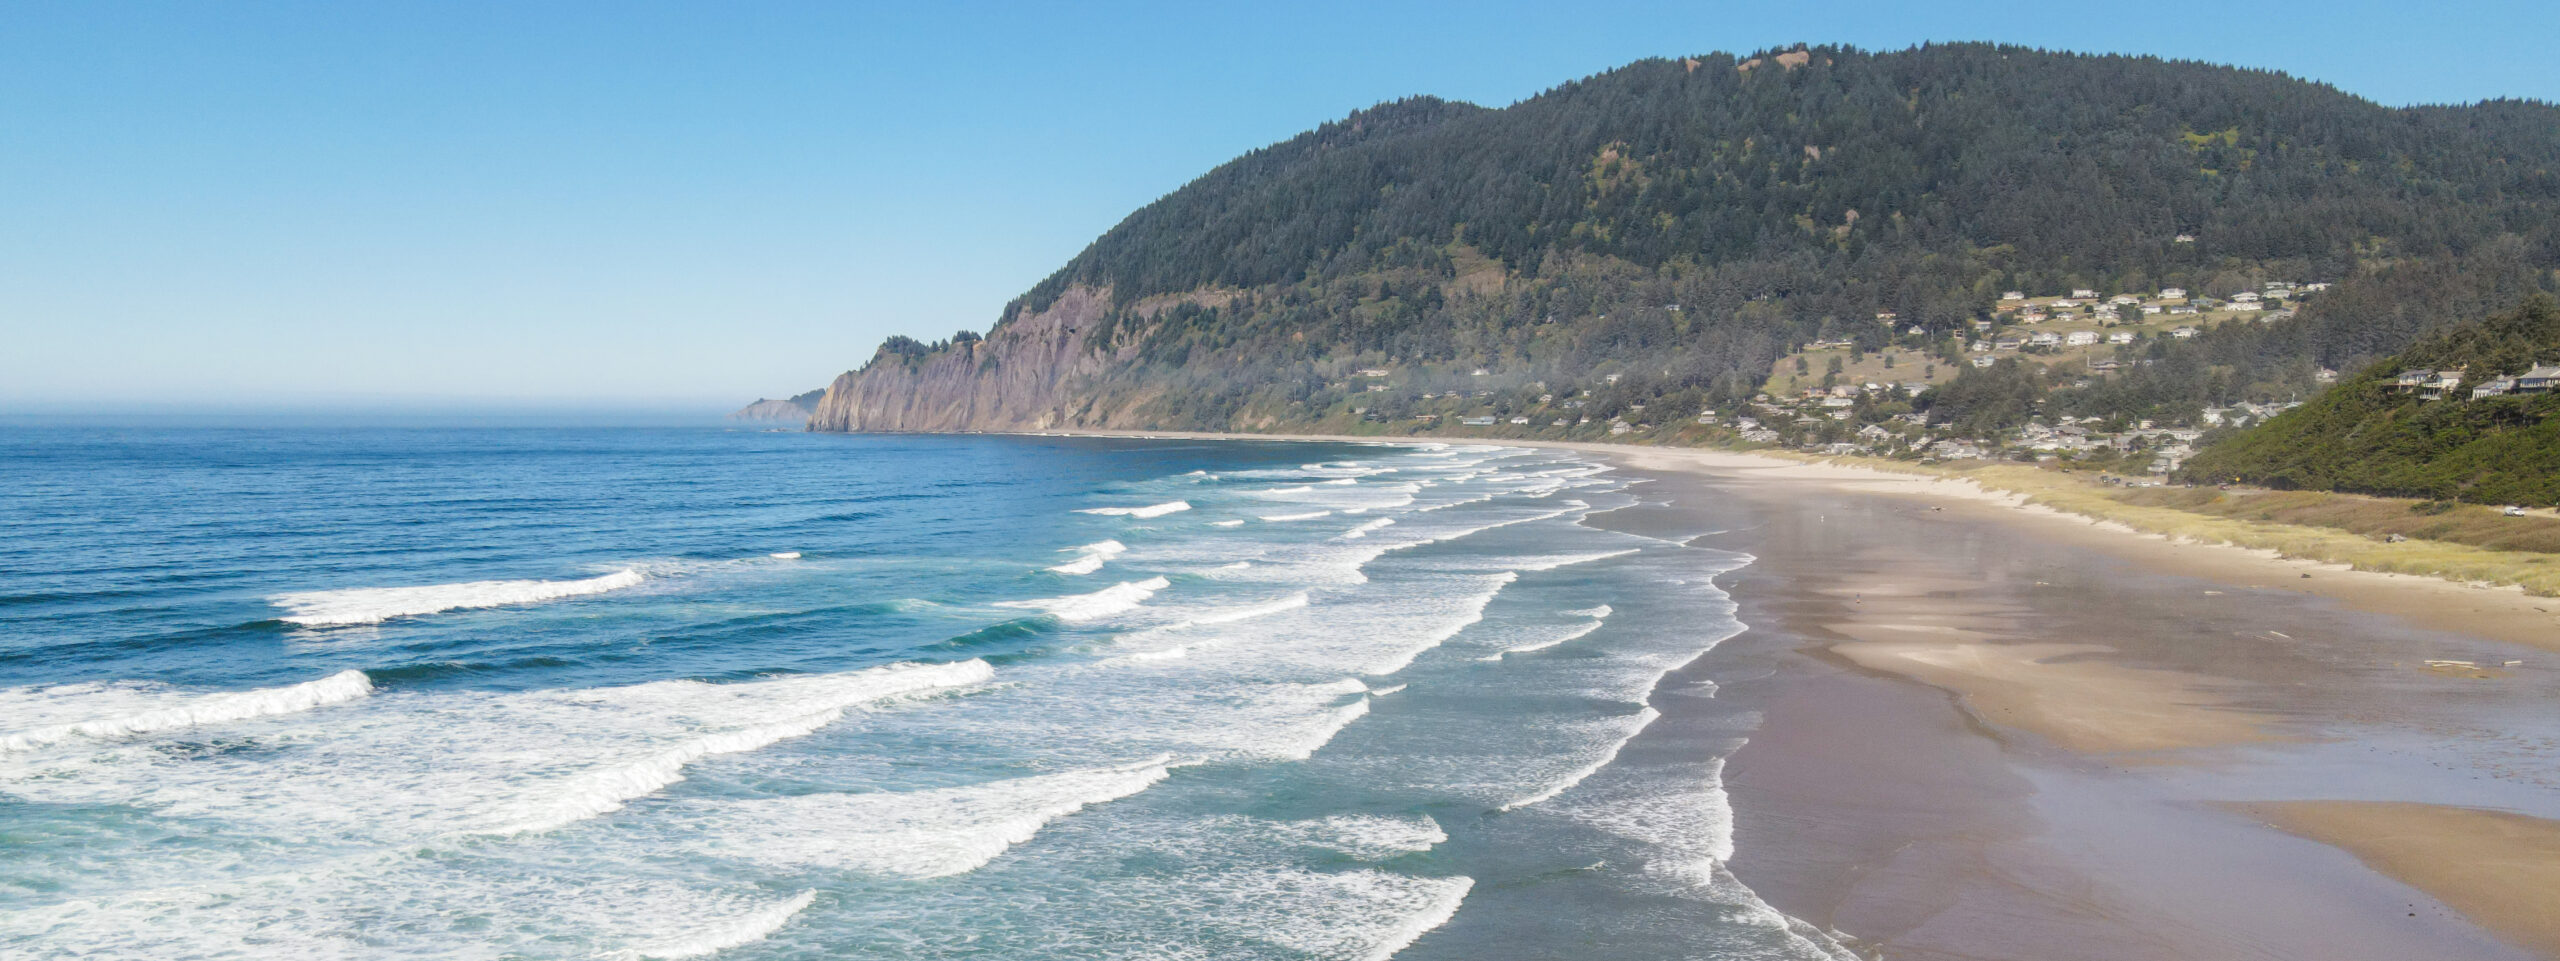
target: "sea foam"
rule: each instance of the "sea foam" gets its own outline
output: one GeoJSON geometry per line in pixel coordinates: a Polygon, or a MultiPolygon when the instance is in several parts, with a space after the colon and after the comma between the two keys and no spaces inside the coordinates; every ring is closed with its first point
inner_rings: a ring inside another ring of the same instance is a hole
{"type": "Polygon", "coordinates": [[[825,692],[808,694],[795,707],[815,709],[795,717],[706,734],[660,750],[642,758],[588,772],[540,798],[523,800],[502,807],[480,833],[508,835],[545,831],[622,808],[630,800],[651,794],[684,779],[685,766],[707,757],[755,750],[784,740],[808,735],[842,718],[845,711],[863,703],[936,690],[984,683],[992,678],[992,667],[981,659],[946,664],[894,666],[863,671],[832,683],[825,692]]]}
{"type": "Polygon", "coordinates": [[[680,959],[702,957],[763,940],[782,927],[813,902],[816,892],[810,889],[793,897],[730,919],[725,919],[705,929],[683,936],[604,953],[598,957],[617,961],[640,961],[644,959],[680,959]]]}
{"type": "Polygon", "coordinates": [[[445,611],[531,604],[564,598],[598,594],[636,586],[648,579],[640,572],[628,569],[596,577],[577,580],[495,580],[406,587],[345,589],[282,594],[269,597],[271,603],[288,612],[281,621],[308,627],[327,627],[375,624],[394,618],[431,614],[445,611]]]}
{"type": "Polygon", "coordinates": [[[1140,763],[1011,779],[969,786],[904,792],[838,793],[720,803],[702,828],[698,845],[707,853],[741,857],[769,864],[847,870],[907,879],[946,877],[974,871],[1031,838],[1048,823],[1084,809],[1137,794],[1168,777],[1169,756],[1140,763]]]}
{"type": "MultiPolygon", "coordinates": [[[[229,693],[182,696],[164,699],[161,706],[88,720],[37,727],[0,736],[0,751],[24,751],[76,737],[119,738],[298,712],[366,697],[374,691],[369,677],[359,670],[348,670],[317,680],[280,687],[229,693]]],[[[64,691],[58,687],[40,693],[64,691]]]]}
{"type": "Polygon", "coordinates": [[[1126,551],[1126,546],[1116,540],[1107,540],[1070,549],[1083,553],[1077,560],[1047,568],[1054,572],[1073,575],[1083,575],[1095,572],[1111,558],[1126,551]]]}
{"type": "Polygon", "coordinates": [[[1191,509],[1191,505],[1184,501],[1174,501],[1154,505],[1135,507],[1108,507],[1081,509],[1077,513],[1111,516],[1125,516],[1140,519],[1154,518],[1191,509]]]}
{"type": "Polygon", "coordinates": [[[999,602],[995,606],[1040,610],[1066,622],[1082,622],[1100,619],[1136,608],[1159,591],[1169,587],[1169,581],[1160,576],[1141,581],[1122,583],[1097,592],[1053,598],[999,602]]]}

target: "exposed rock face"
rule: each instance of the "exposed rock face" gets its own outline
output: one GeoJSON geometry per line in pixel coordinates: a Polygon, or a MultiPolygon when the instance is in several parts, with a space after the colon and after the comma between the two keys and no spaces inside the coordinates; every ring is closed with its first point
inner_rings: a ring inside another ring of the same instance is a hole
{"type": "Polygon", "coordinates": [[[732,420],[789,423],[805,423],[812,413],[809,409],[787,399],[761,399],[727,416],[732,420]]]}
{"type": "Polygon", "coordinates": [[[863,369],[842,374],[829,387],[807,423],[810,430],[836,432],[920,432],[1036,430],[1086,424],[1090,414],[1079,409],[1072,388],[1080,381],[1100,374],[1121,360],[1109,345],[1087,343],[1087,334],[1110,306],[1109,291],[1074,286],[1045,311],[1020,313],[991,331],[986,338],[918,359],[881,351],[863,369]]]}

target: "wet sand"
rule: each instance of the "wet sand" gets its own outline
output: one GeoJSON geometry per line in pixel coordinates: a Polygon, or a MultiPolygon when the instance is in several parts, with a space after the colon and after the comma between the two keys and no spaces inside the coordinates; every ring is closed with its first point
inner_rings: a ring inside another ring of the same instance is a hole
{"type": "Polygon", "coordinates": [[[2111,534],[2127,551],[2093,550],[2005,507],[1958,510],[1909,497],[1684,468],[1651,473],[1652,524],[1724,531],[1697,542],[1756,555],[1731,586],[1752,629],[1718,652],[1711,678],[1764,720],[1726,770],[1737,818],[1735,873],[1776,906],[1893,959],[2510,958],[2548,956],[2552,918],[2513,904],[2555,903],[2552,886],[2529,887],[2495,910],[2437,880],[2475,859],[2477,848],[2437,830],[2382,855],[2337,843],[2361,828],[2271,827],[2267,801],[2418,801],[2560,815],[2560,726],[2546,707],[2560,680],[2513,645],[2354,609],[2318,594],[2226,581],[2158,562],[2148,539],[2111,534]],[[2505,679],[2457,677],[2423,669],[2426,658],[2509,655],[2529,660],[2505,679]]]}

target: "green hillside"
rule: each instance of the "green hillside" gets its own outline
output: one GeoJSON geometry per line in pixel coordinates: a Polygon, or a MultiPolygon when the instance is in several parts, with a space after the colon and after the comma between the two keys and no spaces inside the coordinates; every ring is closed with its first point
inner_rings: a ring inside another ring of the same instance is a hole
{"type": "MultiPolygon", "coordinates": [[[[2284,322],[2241,325],[2153,348],[2149,363],[2051,398],[2053,409],[2133,418],[2174,417],[2207,405],[2308,396],[2318,367],[2349,369],[2401,348],[2451,317],[2480,315],[2552,286],[2560,255],[2560,109],[2529,101],[2395,109],[2280,74],[2193,63],[1962,43],[1883,53],[1837,48],[1641,61],[1496,110],[1423,97],[1379,106],[1229,162],[1130,216],[1007,309],[1006,322],[1047,309],[1073,288],[1106,291],[1108,307],[1084,341],[1112,351],[1107,369],[1078,376],[1062,421],[1176,428],[1417,430],[1462,416],[1496,416],[1499,433],[1577,436],[1647,407],[1691,412],[1747,399],[1801,343],[1824,339],[1945,365],[2003,290],[2147,293],[2172,286],[2219,298],[2277,279],[2335,283],[2284,322]]],[[[921,371],[946,352],[966,352],[979,370],[1021,361],[967,337],[928,345],[901,338],[878,356],[921,371]]]]}
{"type": "Polygon", "coordinates": [[[2284,489],[2334,490],[2499,504],[2551,505],[2560,502],[2560,389],[2518,394],[2507,381],[2539,366],[2560,365],[2560,305],[2543,295],[2511,313],[2443,331],[2374,366],[2301,407],[2208,447],[2186,464],[2185,476],[2198,481],[2236,480],[2284,489]],[[2449,390],[2401,386],[2404,373],[2460,371],[2460,383],[2449,390]],[[2484,383],[2510,392],[2475,398],[2473,389],[2484,383]]]}

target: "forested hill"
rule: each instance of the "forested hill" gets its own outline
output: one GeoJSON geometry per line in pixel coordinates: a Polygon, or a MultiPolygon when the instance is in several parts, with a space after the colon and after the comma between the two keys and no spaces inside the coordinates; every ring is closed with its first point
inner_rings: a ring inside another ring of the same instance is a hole
{"type": "Polygon", "coordinates": [[[2218,376],[2150,386],[2115,403],[2192,403],[2191,393],[2284,390],[2291,373],[2367,360],[2403,347],[2457,309],[2512,304],[2560,265],[2560,109],[2532,102],[2390,109],[2281,74],[2137,57],[2069,55],[1990,45],[1943,45],[1883,54],[1836,48],[1641,61],[1496,110],[1421,98],[1379,106],[1235,160],[1135,213],[1011,306],[994,331],[931,344],[896,338],[862,371],[839,378],[812,423],[819,429],[993,429],[1073,425],[1253,429],[1359,424],[1400,431],[1425,397],[1456,388],[1503,414],[1587,388],[1585,416],[1653,403],[1712,406],[1751,395],[1773,362],[1805,339],[1951,338],[2009,289],[2146,291],[2174,285],[2217,296],[2275,277],[2335,279],[2338,287],[2278,329],[2215,345],[2218,376]]]}
{"type": "Polygon", "coordinates": [[[2204,450],[2185,466],[2190,480],[2236,480],[2289,489],[2320,489],[2502,504],[2550,505],[2560,503],[2560,382],[2560,306],[2546,295],[2511,313],[2441,331],[2302,406],[2204,450]]]}

